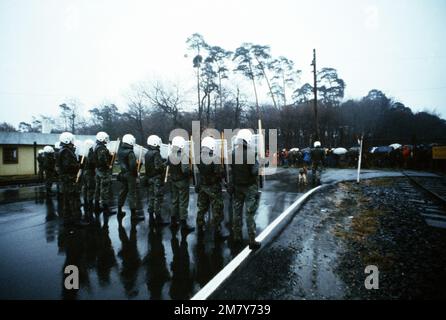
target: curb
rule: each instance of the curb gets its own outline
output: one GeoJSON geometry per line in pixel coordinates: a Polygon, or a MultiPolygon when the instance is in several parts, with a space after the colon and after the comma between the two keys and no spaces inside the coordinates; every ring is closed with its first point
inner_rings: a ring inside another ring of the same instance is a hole
{"type": "Polygon", "coordinates": [[[280,234],[284,229],[288,223],[295,215],[305,201],[318,191],[325,189],[333,184],[326,184],[313,188],[300,197],[283,212],[257,236],[256,240],[262,243],[262,247],[254,253],[248,246],[244,249],[233,259],[218,273],[199,291],[190,300],[206,300],[232,275],[243,265],[248,262],[249,259],[253,257],[280,234]]]}

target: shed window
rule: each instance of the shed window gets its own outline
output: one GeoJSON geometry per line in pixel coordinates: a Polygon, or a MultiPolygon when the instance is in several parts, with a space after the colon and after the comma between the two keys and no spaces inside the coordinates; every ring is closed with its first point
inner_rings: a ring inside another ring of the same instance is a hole
{"type": "Polygon", "coordinates": [[[18,149],[17,147],[5,146],[3,148],[3,164],[18,164],[18,149]]]}

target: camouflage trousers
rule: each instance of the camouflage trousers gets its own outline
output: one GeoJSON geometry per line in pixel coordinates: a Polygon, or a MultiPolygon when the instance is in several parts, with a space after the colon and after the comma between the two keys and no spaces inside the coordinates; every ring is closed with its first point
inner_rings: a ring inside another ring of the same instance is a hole
{"type": "Polygon", "coordinates": [[[176,181],[171,181],[172,211],[171,215],[178,217],[179,215],[180,220],[186,220],[188,216],[189,196],[189,181],[186,179],[176,181]]]}
{"type": "Polygon", "coordinates": [[[259,201],[258,188],[257,184],[253,184],[251,185],[235,185],[233,199],[233,203],[234,208],[233,213],[233,232],[236,238],[241,238],[242,234],[243,224],[242,220],[243,212],[243,207],[245,203],[246,207],[246,221],[248,232],[249,238],[255,238],[256,232],[255,216],[259,201]]]}
{"type": "Polygon", "coordinates": [[[81,218],[80,204],[80,196],[76,182],[76,175],[61,175],[61,183],[62,203],[61,210],[62,208],[63,215],[65,222],[71,223],[76,221],[81,218]]]}
{"type": "Polygon", "coordinates": [[[102,207],[111,205],[110,204],[111,194],[111,188],[112,180],[111,171],[102,171],[96,170],[96,177],[95,196],[95,200],[100,202],[100,203],[102,207]]]}
{"type": "Polygon", "coordinates": [[[131,210],[136,208],[136,177],[133,176],[129,174],[123,174],[120,178],[121,186],[118,203],[118,207],[122,207],[124,204],[127,198],[128,198],[128,203],[131,210]]]}
{"type": "Polygon", "coordinates": [[[322,170],[323,165],[321,161],[313,161],[312,164],[312,179],[314,182],[317,178],[319,181],[322,170]]]}
{"type": "Polygon", "coordinates": [[[95,175],[93,171],[89,170],[85,170],[83,173],[82,180],[82,191],[84,202],[84,204],[92,203],[94,200],[96,185],[95,175]]]}
{"type": "Polygon", "coordinates": [[[46,192],[49,193],[51,192],[52,186],[55,181],[56,183],[56,175],[55,171],[53,171],[45,170],[44,174],[45,176],[45,180],[46,192]]]}
{"type": "Polygon", "coordinates": [[[164,196],[163,192],[163,188],[164,184],[163,179],[160,175],[155,177],[147,178],[148,190],[147,199],[148,197],[148,212],[157,216],[160,215],[164,196]]]}
{"type": "Polygon", "coordinates": [[[201,185],[199,190],[197,204],[198,208],[197,217],[197,226],[203,226],[205,222],[204,219],[205,214],[209,211],[210,207],[212,207],[212,224],[214,227],[219,225],[223,220],[224,217],[223,212],[224,208],[223,199],[222,189],[220,184],[216,184],[212,185],[201,185]]]}

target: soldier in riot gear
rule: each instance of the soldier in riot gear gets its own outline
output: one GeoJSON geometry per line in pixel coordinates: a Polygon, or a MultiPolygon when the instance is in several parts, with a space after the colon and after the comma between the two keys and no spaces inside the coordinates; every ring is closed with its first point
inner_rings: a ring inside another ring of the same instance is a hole
{"type": "Polygon", "coordinates": [[[121,183],[121,188],[118,203],[118,218],[121,222],[126,213],[122,209],[126,199],[128,198],[128,201],[131,212],[131,218],[132,222],[136,222],[140,220],[144,220],[144,216],[140,215],[137,215],[136,208],[136,181],[138,176],[137,167],[137,160],[133,149],[135,144],[135,140],[134,136],[130,134],[125,134],[122,140],[122,144],[119,150],[118,155],[121,171],[119,175],[119,179],[121,183]]]}
{"type": "Polygon", "coordinates": [[[204,225],[204,216],[210,209],[212,206],[212,223],[214,230],[214,239],[225,239],[228,235],[222,231],[222,226],[221,224],[224,219],[224,209],[222,189],[222,180],[224,177],[224,171],[221,165],[220,157],[217,156],[216,151],[216,147],[217,145],[215,139],[211,137],[206,137],[202,140],[201,147],[201,152],[200,163],[197,165],[199,173],[195,189],[198,194],[198,202],[197,200],[198,209],[196,222],[198,231],[202,233],[204,225]]]}
{"type": "Polygon", "coordinates": [[[62,208],[64,220],[64,224],[67,226],[80,225],[84,225],[81,221],[80,201],[80,197],[76,183],[76,179],[79,168],[79,165],[77,157],[75,153],[74,140],[74,135],[68,132],[64,132],[60,136],[61,147],[59,151],[58,160],[58,165],[62,187],[61,189],[62,193],[62,208]]]}
{"type": "Polygon", "coordinates": [[[172,143],[172,151],[169,157],[168,162],[170,169],[171,190],[172,198],[172,205],[171,224],[174,228],[178,223],[178,218],[180,219],[182,231],[186,233],[192,232],[195,228],[188,225],[187,220],[188,216],[189,196],[189,181],[190,167],[188,161],[188,157],[185,151],[186,142],[184,138],[178,136],[173,138],[172,143]]]}
{"type": "Polygon", "coordinates": [[[51,196],[52,194],[51,190],[52,188],[53,182],[55,182],[56,176],[55,165],[56,167],[56,160],[54,152],[54,149],[50,146],[45,146],[43,150],[44,150],[44,152],[42,166],[44,174],[45,183],[46,189],[46,193],[47,197],[51,196]]]}
{"type": "Polygon", "coordinates": [[[230,181],[228,187],[228,191],[233,194],[234,209],[233,214],[233,239],[236,244],[240,243],[242,239],[242,228],[243,224],[242,220],[243,206],[246,205],[246,222],[248,230],[249,242],[249,247],[254,250],[260,248],[261,244],[255,240],[256,232],[255,216],[259,201],[258,184],[259,165],[256,156],[255,150],[250,146],[252,139],[252,132],[247,129],[241,129],[237,135],[236,140],[236,145],[232,153],[230,181]]]}
{"type": "Polygon", "coordinates": [[[105,215],[109,216],[116,213],[110,210],[110,209],[112,174],[112,169],[110,165],[112,160],[112,157],[106,145],[109,141],[109,137],[107,133],[103,132],[99,132],[96,136],[96,145],[94,149],[94,156],[96,180],[95,193],[95,210],[98,214],[100,211],[100,206],[102,206],[102,209],[105,215]]]}
{"type": "Polygon", "coordinates": [[[93,210],[93,206],[95,190],[96,189],[95,172],[94,141],[89,139],[84,142],[86,150],[86,154],[84,159],[82,175],[82,188],[84,203],[84,210],[86,215],[90,218],[93,210]]]}
{"type": "Polygon", "coordinates": [[[163,220],[161,214],[161,210],[163,202],[163,196],[164,176],[166,165],[161,156],[160,151],[160,147],[162,142],[161,138],[156,135],[152,135],[147,138],[148,151],[145,155],[145,176],[148,190],[148,210],[150,222],[154,221],[159,225],[163,225],[167,224],[163,220]]]}
{"type": "Polygon", "coordinates": [[[314,148],[311,149],[312,174],[312,179],[314,184],[319,178],[318,175],[320,175],[320,172],[322,168],[323,162],[325,158],[325,151],[321,146],[321,142],[319,141],[315,141],[314,144],[314,148]]]}

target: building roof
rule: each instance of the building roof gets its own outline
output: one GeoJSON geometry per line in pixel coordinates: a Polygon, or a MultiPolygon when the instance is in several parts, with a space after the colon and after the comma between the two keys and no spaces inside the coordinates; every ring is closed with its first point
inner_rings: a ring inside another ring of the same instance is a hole
{"type": "MultiPolygon", "coordinates": [[[[35,141],[35,143],[40,146],[47,145],[54,145],[59,139],[60,134],[46,134],[38,133],[6,132],[0,132],[0,145],[33,145],[35,141]]],[[[75,139],[83,141],[87,139],[92,139],[94,142],[96,139],[94,135],[75,135],[75,139]]]]}

